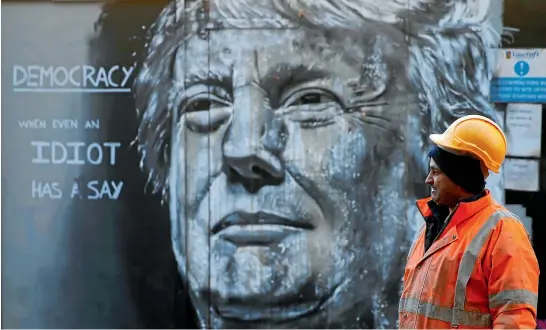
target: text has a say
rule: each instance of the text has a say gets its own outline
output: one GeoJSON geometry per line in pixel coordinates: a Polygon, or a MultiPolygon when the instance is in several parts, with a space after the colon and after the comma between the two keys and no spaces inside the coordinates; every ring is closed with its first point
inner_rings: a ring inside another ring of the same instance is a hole
{"type": "MultiPolygon", "coordinates": [[[[79,182],[75,182],[72,186],[70,198],[97,200],[101,199],[116,200],[119,198],[124,184],[123,181],[105,181],[93,180],[88,182],[85,184],[80,184],[79,182]]],[[[42,199],[61,199],[63,196],[63,192],[60,183],[56,182],[38,181],[33,179],[32,184],[32,197],[42,199]]]]}

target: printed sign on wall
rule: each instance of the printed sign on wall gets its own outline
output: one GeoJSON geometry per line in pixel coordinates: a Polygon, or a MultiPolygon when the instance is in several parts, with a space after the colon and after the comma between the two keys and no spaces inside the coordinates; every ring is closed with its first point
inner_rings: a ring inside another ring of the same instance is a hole
{"type": "Polygon", "coordinates": [[[491,84],[491,102],[500,103],[546,103],[546,49],[500,49],[498,52],[497,66],[491,84]]]}
{"type": "Polygon", "coordinates": [[[507,155],[517,157],[533,157],[540,158],[541,154],[542,122],[542,104],[519,104],[508,104],[506,111],[506,133],[508,141],[508,150],[507,155]]]}
{"type": "Polygon", "coordinates": [[[526,159],[506,158],[504,168],[505,178],[505,188],[511,190],[520,191],[535,192],[539,190],[539,160],[531,159],[526,159]]]}

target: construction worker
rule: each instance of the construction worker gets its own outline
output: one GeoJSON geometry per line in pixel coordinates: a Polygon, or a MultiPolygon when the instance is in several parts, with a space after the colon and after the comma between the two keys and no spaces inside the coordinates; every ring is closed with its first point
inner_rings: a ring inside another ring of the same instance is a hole
{"type": "Polygon", "coordinates": [[[505,156],[507,148],[506,138],[499,126],[484,116],[468,115],[457,120],[442,134],[433,134],[429,137],[436,145],[430,152],[430,170],[425,183],[431,186],[431,197],[417,201],[417,206],[426,222],[410,250],[403,280],[403,289],[399,307],[399,327],[403,329],[412,328],[427,329],[452,328],[518,328],[535,329],[539,272],[539,266],[526,230],[517,217],[492,199],[490,191],[484,187],[489,170],[498,173],[505,156]]]}

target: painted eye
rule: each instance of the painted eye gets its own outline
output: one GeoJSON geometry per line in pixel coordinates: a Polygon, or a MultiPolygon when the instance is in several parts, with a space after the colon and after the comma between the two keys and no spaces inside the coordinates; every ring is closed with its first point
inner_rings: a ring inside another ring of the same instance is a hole
{"type": "Polygon", "coordinates": [[[318,104],[331,102],[335,101],[334,97],[332,96],[325,95],[324,93],[314,93],[310,93],[304,94],[300,96],[291,103],[290,106],[299,105],[314,104],[318,104]]]}
{"type": "Polygon", "coordinates": [[[336,118],[341,114],[341,107],[338,99],[333,93],[320,89],[314,88],[312,89],[304,89],[294,92],[290,96],[284,103],[286,108],[286,115],[289,120],[299,123],[301,128],[315,128],[327,126],[335,123],[336,118]]]}
{"type": "Polygon", "coordinates": [[[209,100],[197,100],[188,105],[187,109],[186,107],[186,112],[204,111],[208,111],[213,106],[213,102],[209,100]]]}
{"type": "Polygon", "coordinates": [[[289,96],[284,103],[289,107],[292,106],[321,104],[333,102],[338,102],[337,98],[331,93],[327,91],[319,89],[306,89],[304,90],[296,91],[289,96]]]}
{"type": "Polygon", "coordinates": [[[188,112],[207,111],[227,106],[227,104],[214,98],[208,98],[206,99],[199,99],[192,101],[188,104],[187,105],[184,111],[188,112]]]}
{"type": "Polygon", "coordinates": [[[185,106],[183,110],[186,127],[191,131],[197,133],[211,133],[216,131],[224,124],[228,121],[231,116],[232,109],[229,103],[216,96],[208,95],[202,95],[199,97],[194,97],[193,100],[190,99],[185,106]]]}

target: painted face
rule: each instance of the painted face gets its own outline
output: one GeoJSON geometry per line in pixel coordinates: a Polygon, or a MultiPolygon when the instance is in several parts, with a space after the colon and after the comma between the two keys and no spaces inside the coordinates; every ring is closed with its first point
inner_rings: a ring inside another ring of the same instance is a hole
{"type": "Polygon", "coordinates": [[[431,158],[429,163],[430,167],[429,173],[425,181],[426,184],[430,185],[431,189],[431,196],[433,201],[440,205],[451,206],[456,205],[460,197],[460,190],[454,182],[444,173],[442,171],[438,166],[435,161],[431,158]]]}
{"type": "Polygon", "coordinates": [[[407,191],[412,184],[405,178],[407,160],[405,140],[408,118],[418,115],[415,96],[407,87],[402,74],[392,75],[380,42],[370,41],[358,45],[348,38],[325,39],[324,35],[302,29],[280,30],[223,30],[212,32],[208,41],[194,37],[187,42],[187,47],[180,47],[174,63],[175,79],[184,87],[177,91],[178,130],[174,135],[170,180],[173,247],[182,273],[187,277],[199,314],[217,327],[249,321],[260,321],[260,326],[297,326],[352,325],[371,326],[384,319],[395,320],[403,256],[399,246],[404,237],[408,209],[414,196],[407,191]]]}

